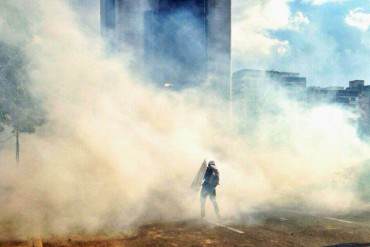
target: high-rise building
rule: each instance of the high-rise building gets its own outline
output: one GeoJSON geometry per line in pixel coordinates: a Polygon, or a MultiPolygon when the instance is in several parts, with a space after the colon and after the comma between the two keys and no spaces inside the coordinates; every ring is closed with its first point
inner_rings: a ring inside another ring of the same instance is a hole
{"type": "Polygon", "coordinates": [[[227,97],[231,96],[231,20],[231,0],[207,0],[207,42],[208,64],[208,76],[210,84],[216,84],[218,88],[228,94],[227,97]]]}
{"type": "Polygon", "coordinates": [[[146,10],[147,5],[146,0],[100,0],[101,26],[101,30],[102,36],[106,38],[109,42],[111,47],[114,51],[128,52],[133,57],[141,57],[142,55],[144,38],[143,39],[144,21],[144,13],[146,10]]]}
{"type": "Polygon", "coordinates": [[[186,87],[208,82],[211,87],[217,87],[228,93],[229,88],[231,43],[231,0],[226,0],[152,0],[150,3],[150,10],[146,12],[145,21],[145,55],[146,61],[155,66],[149,66],[149,73],[154,80],[159,83],[173,83],[176,88],[186,87]]]}
{"type": "Polygon", "coordinates": [[[114,39],[116,30],[115,31],[116,25],[116,0],[101,0],[100,3],[100,12],[101,32],[103,37],[110,40],[110,41],[114,39]]]}
{"type": "Polygon", "coordinates": [[[207,73],[207,57],[206,8],[204,0],[170,1],[157,0],[151,2],[151,10],[147,11],[145,15],[145,44],[144,53],[149,75],[153,81],[160,84],[167,83],[171,83],[176,88],[192,85],[205,81],[207,73]]]}
{"type": "Polygon", "coordinates": [[[171,85],[175,88],[181,88],[203,84],[207,84],[211,87],[215,87],[227,94],[229,89],[231,52],[231,0],[101,0],[101,16],[102,34],[114,41],[113,45],[127,51],[134,51],[134,55],[142,59],[141,68],[147,72],[148,78],[158,85],[171,85]]]}

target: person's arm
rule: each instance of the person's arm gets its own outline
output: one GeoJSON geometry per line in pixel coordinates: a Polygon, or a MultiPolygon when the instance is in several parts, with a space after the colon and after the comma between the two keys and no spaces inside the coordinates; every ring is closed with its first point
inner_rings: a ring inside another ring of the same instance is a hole
{"type": "Polygon", "coordinates": [[[211,174],[212,174],[212,171],[208,166],[207,169],[203,178],[203,181],[207,182],[208,181],[211,174]]]}
{"type": "Polygon", "coordinates": [[[217,185],[221,184],[219,182],[220,179],[218,170],[216,168],[215,172],[217,181],[215,182],[217,182],[216,185],[217,185]]]}

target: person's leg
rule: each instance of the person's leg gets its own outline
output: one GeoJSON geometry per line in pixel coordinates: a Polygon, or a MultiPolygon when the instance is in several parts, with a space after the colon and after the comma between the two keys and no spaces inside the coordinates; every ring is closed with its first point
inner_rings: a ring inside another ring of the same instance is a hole
{"type": "Polygon", "coordinates": [[[204,218],[205,216],[205,206],[207,194],[207,192],[203,187],[200,194],[201,211],[201,217],[204,218]]]}
{"type": "Polygon", "coordinates": [[[216,195],[217,194],[213,193],[210,195],[210,199],[213,205],[215,213],[218,218],[220,218],[219,208],[216,200],[216,195]]]}
{"type": "Polygon", "coordinates": [[[205,216],[205,207],[206,197],[201,196],[200,202],[201,204],[201,218],[204,218],[205,216]]]}

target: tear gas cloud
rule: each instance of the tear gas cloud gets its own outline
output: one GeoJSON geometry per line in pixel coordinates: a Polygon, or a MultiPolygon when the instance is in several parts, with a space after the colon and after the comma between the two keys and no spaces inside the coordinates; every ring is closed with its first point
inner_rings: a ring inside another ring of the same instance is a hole
{"type": "Polygon", "coordinates": [[[43,100],[49,121],[34,134],[21,136],[21,163],[15,164],[13,145],[6,146],[1,150],[0,183],[1,192],[0,231],[3,238],[19,238],[80,233],[112,232],[155,220],[181,219],[199,216],[198,195],[189,190],[191,182],[204,157],[215,159],[221,173],[221,185],[218,189],[218,200],[224,216],[238,218],[241,214],[266,205],[300,206],[319,212],[339,212],[363,207],[366,200],[357,191],[357,179],[369,154],[369,146],[359,139],[351,122],[353,116],[344,110],[328,105],[312,108],[303,107],[297,102],[288,100],[282,92],[270,89],[268,85],[261,85],[268,96],[261,94],[258,120],[251,115],[230,123],[227,103],[210,94],[205,97],[195,89],[178,92],[159,90],[144,82],[139,75],[130,71],[120,58],[106,56],[103,45],[98,37],[93,37],[80,30],[74,13],[66,2],[41,0],[29,1],[12,0],[0,2],[0,33],[1,41],[21,48],[30,61],[29,68],[33,92],[43,100]],[[242,131],[244,125],[254,125],[250,130],[242,131]]]}

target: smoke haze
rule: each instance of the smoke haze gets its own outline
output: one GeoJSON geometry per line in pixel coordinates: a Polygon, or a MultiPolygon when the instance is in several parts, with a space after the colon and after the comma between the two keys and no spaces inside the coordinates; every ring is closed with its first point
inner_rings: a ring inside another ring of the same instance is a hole
{"type": "Polygon", "coordinates": [[[368,67],[370,50],[368,41],[370,36],[368,19],[369,13],[369,6],[367,1],[356,0],[350,1],[312,1],[276,0],[253,1],[233,0],[233,63],[235,71],[241,68],[270,69],[285,71],[299,72],[308,78],[308,84],[315,86],[347,86],[349,80],[362,79],[369,82],[370,78],[368,67]]]}
{"type": "Polygon", "coordinates": [[[119,232],[123,229],[152,221],[199,217],[198,195],[190,190],[191,181],[204,158],[215,159],[221,175],[221,186],[217,189],[222,215],[235,218],[258,207],[276,205],[300,206],[317,212],[339,212],[361,207],[366,199],[356,190],[357,178],[363,170],[363,164],[368,159],[369,147],[357,137],[352,114],[334,106],[304,107],[297,102],[287,100],[283,91],[269,90],[269,85],[262,85],[269,93],[268,97],[261,96],[260,114],[252,131],[242,132],[243,125],[254,121],[252,116],[237,120],[230,124],[227,102],[218,99],[217,95],[200,93],[196,90],[188,90],[181,93],[155,89],[129,70],[121,57],[106,56],[103,44],[99,38],[79,29],[78,20],[68,2],[43,0],[27,1],[0,1],[0,40],[22,49],[30,62],[29,71],[33,93],[43,100],[49,122],[37,130],[37,134],[21,136],[21,163],[15,164],[13,146],[5,146],[0,152],[0,187],[1,191],[0,232],[2,238],[21,238],[79,233],[119,232]]]}

